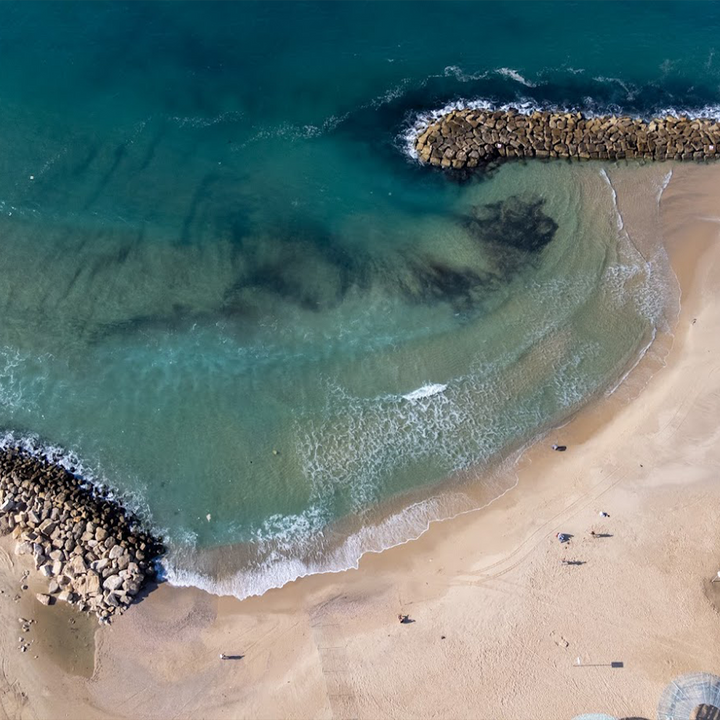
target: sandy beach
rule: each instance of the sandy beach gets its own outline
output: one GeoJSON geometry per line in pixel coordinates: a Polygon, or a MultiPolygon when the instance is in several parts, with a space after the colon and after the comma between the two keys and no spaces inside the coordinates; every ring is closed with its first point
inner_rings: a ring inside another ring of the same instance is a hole
{"type": "Polygon", "coordinates": [[[720,286],[720,166],[677,166],[661,202],[662,232],[683,292],[681,312],[661,368],[656,353],[640,364],[620,391],[584,410],[571,423],[524,454],[517,468],[518,485],[488,508],[432,526],[418,541],[363,559],[358,570],[308,578],[244,602],[163,584],[107,628],[60,605],[45,609],[34,600],[32,572],[25,592],[20,589],[26,560],[15,556],[6,538],[0,553],[0,642],[2,646],[1,718],[208,718],[449,718],[555,720],[587,712],[605,712],[617,717],[654,718],[661,691],[676,675],[699,670],[720,674],[720,583],[709,582],[720,568],[720,430],[716,421],[720,410],[720,304],[716,300],[720,286]],[[28,653],[18,652],[19,617],[36,620],[27,634],[33,642],[28,653]],[[569,446],[566,453],[551,452],[554,440],[569,446]],[[572,535],[568,544],[557,542],[558,531],[572,535]],[[398,613],[408,614],[412,622],[399,624],[398,613]]]}

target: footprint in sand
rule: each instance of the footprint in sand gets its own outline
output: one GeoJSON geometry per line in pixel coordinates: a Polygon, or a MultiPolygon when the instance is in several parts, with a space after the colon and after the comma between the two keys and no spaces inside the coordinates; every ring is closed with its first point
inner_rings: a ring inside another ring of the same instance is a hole
{"type": "Polygon", "coordinates": [[[555,631],[552,631],[550,635],[553,640],[557,646],[565,648],[569,647],[569,643],[562,635],[558,635],[555,631]]]}

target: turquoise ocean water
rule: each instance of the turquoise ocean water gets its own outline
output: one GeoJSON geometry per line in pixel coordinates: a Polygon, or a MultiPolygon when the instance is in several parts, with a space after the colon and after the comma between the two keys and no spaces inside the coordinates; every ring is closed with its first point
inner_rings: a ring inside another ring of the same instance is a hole
{"type": "Polygon", "coordinates": [[[715,114],[720,94],[720,7],[688,3],[37,3],[0,4],[0,424],[7,442],[24,442],[107,484],[164,534],[170,550],[164,566],[169,580],[245,597],[311,572],[351,567],[365,551],[382,549],[417,535],[432,520],[492,499],[512,483],[492,467],[617,382],[672,316],[674,287],[656,237],[636,238],[618,212],[617,187],[628,185],[647,206],[648,234],[673,165],[511,163],[481,178],[455,180],[417,165],[408,151],[408,137],[427,114],[463,100],[493,106],[578,108],[586,112],[715,114]]]}

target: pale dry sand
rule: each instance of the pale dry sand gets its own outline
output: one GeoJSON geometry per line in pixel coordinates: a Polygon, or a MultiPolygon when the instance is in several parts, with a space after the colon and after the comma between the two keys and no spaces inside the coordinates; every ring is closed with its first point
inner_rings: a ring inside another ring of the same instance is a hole
{"type": "Polygon", "coordinates": [[[683,308],[666,362],[639,391],[637,381],[654,361],[649,358],[630,378],[628,388],[584,411],[556,436],[570,447],[567,453],[552,453],[544,442],[526,454],[518,467],[519,486],[486,509],[434,526],[418,541],[362,560],[359,571],[309,578],[247,602],[216,598],[199,591],[162,586],[110,627],[71,623],[70,611],[39,608],[26,591],[13,603],[22,567],[12,553],[0,552],[0,646],[2,650],[0,713],[9,718],[445,718],[560,720],[585,711],[654,719],[661,690],[674,676],[699,669],[720,674],[720,585],[708,582],[720,566],[720,287],[720,167],[678,167],[663,199],[663,225],[683,291],[683,308]],[[38,618],[30,634],[36,641],[27,654],[17,651],[18,616],[38,618]],[[559,530],[574,535],[569,546],[561,546],[554,537],[559,530]],[[94,672],[86,676],[95,634],[94,672]],[[408,613],[415,622],[399,625],[397,613],[408,613]],[[221,662],[219,652],[244,657],[221,662]],[[607,537],[591,538],[590,529],[607,537]]]}

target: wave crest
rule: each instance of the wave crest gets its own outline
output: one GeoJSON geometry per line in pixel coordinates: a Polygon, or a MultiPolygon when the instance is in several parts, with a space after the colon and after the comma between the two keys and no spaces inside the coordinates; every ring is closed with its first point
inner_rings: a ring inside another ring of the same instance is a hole
{"type": "Polygon", "coordinates": [[[420,399],[427,398],[443,392],[448,386],[444,384],[431,383],[423,386],[409,393],[401,396],[406,400],[411,402],[415,402],[420,399]]]}

